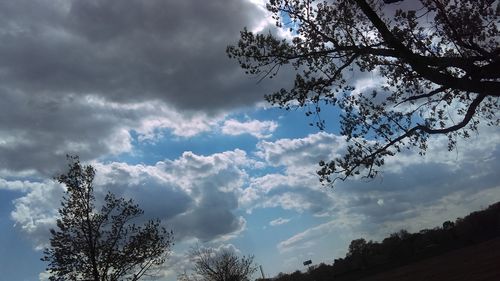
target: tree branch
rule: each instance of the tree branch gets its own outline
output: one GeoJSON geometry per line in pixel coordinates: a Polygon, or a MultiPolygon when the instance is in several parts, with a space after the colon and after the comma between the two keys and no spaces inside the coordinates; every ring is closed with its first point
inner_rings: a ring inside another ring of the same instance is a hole
{"type": "Polygon", "coordinates": [[[466,126],[470,121],[473,117],[475,113],[477,108],[487,95],[478,95],[472,102],[469,106],[467,111],[464,117],[461,122],[452,126],[445,128],[436,129],[425,126],[419,124],[408,130],[403,134],[396,138],[390,141],[380,148],[369,154],[365,156],[361,159],[352,165],[350,169],[339,171],[344,174],[344,176],[335,178],[332,183],[339,179],[343,181],[347,179],[356,170],[363,165],[368,165],[370,170],[368,177],[371,175],[373,164],[374,166],[374,156],[379,155],[386,153],[388,148],[415,134],[419,131],[424,132],[428,134],[445,134],[456,131],[466,126]]]}
{"type": "Polygon", "coordinates": [[[396,38],[381,19],[369,5],[365,0],[354,0],[379,32],[390,47],[398,54],[400,58],[406,61],[420,75],[426,79],[440,85],[450,88],[458,89],[463,91],[489,95],[494,96],[500,96],[500,83],[492,81],[482,81],[463,78],[459,78],[447,75],[428,67],[419,60],[419,56],[415,54],[405,46],[396,38]]]}

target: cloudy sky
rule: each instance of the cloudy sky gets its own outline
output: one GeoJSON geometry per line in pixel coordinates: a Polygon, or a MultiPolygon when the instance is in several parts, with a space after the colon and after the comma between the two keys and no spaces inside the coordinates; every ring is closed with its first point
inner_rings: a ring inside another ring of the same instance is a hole
{"type": "MultiPolygon", "coordinates": [[[[226,45],[237,42],[241,28],[266,32],[274,29],[272,18],[266,13],[260,0],[147,0],[91,0],[85,1],[53,0],[0,1],[0,275],[5,281],[46,280],[45,264],[39,260],[55,221],[63,189],[50,178],[65,170],[65,154],[77,154],[97,169],[96,193],[111,191],[121,196],[135,199],[145,211],[145,217],[158,217],[174,232],[176,243],[161,280],[172,280],[186,267],[185,252],[194,242],[219,249],[229,247],[242,254],[253,254],[268,276],[303,268],[303,260],[332,263],[333,259],[344,256],[349,242],[356,238],[378,239],[402,228],[412,231],[439,225],[444,220],[456,218],[500,200],[500,146],[498,128],[481,128],[480,134],[459,142],[456,151],[447,152],[445,138],[432,138],[427,156],[406,152],[388,160],[382,175],[373,181],[350,181],[338,184],[334,189],[322,188],[315,173],[318,161],[335,157],[347,146],[338,132],[334,108],[327,112],[327,129],[321,133],[310,125],[302,110],[285,111],[265,104],[263,95],[290,84],[287,74],[259,83],[257,77],[246,76],[236,63],[225,56],[226,45]]],[[[360,77],[356,84],[362,90],[377,86],[376,74],[360,77]]]]}

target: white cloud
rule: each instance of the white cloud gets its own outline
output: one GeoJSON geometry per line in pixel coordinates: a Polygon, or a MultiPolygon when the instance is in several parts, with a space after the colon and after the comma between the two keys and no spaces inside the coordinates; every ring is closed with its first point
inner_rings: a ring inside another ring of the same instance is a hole
{"type": "Polygon", "coordinates": [[[343,231],[346,229],[351,229],[351,228],[360,224],[361,220],[360,218],[356,218],[351,216],[349,219],[344,218],[340,219],[336,219],[310,228],[302,232],[298,233],[287,239],[280,242],[277,247],[280,252],[288,252],[300,250],[302,251],[310,248],[320,241],[323,238],[328,237],[332,237],[336,232],[343,231]]]}
{"type": "Polygon", "coordinates": [[[260,208],[269,208],[280,207],[285,210],[292,210],[301,213],[307,211],[318,215],[328,210],[333,206],[332,195],[328,190],[320,186],[316,176],[312,174],[307,174],[302,177],[296,174],[291,175],[285,174],[268,174],[261,177],[257,177],[251,178],[248,186],[243,191],[239,199],[241,207],[246,208],[247,212],[252,212],[253,209],[260,208]]]}
{"type": "Polygon", "coordinates": [[[39,274],[39,281],[49,281],[49,278],[52,276],[49,271],[45,270],[47,271],[44,271],[40,273],[39,274]]]}
{"type": "Polygon", "coordinates": [[[38,189],[43,188],[46,184],[47,183],[33,182],[26,180],[6,180],[2,178],[0,178],[0,190],[7,190],[16,191],[27,192],[34,189],[38,189]]]}
{"type": "Polygon", "coordinates": [[[33,189],[26,195],[13,201],[15,207],[11,214],[11,218],[15,221],[15,226],[33,240],[34,247],[39,250],[47,246],[49,231],[51,228],[55,227],[57,213],[57,209],[60,205],[60,199],[64,191],[62,186],[53,182],[45,182],[41,183],[35,183],[38,187],[33,189]]]}
{"type": "Polygon", "coordinates": [[[259,139],[271,137],[273,132],[275,131],[278,126],[277,122],[271,121],[264,121],[254,120],[241,122],[234,119],[230,119],[225,121],[221,129],[223,134],[230,135],[234,135],[249,134],[259,139]]]}
{"type": "MultiPolygon", "coordinates": [[[[106,192],[110,191],[120,197],[133,198],[145,212],[143,219],[160,218],[168,228],[173,229],[176,240],[180,241],[194,237],[203,241],[226,241],[239,235],[245,228],[246,222],[244,218],[235,214],[238,207],[238,198],[242,191],[242,186],[248,177],[243,168],[252,163],[240,149],[206,156],[197,155],[191,152],[186,152],[180,157],[174,160],[167,160],[151,165],[131,165],[119,162],[105,163],[95,161],[91,164],[97,169],[95,193],[97,200],[101,200],[106,192]]],[[[10,214],[17,227],[31,239],[37,248],[45,247],[49,234],[49,228],[54,227],[63,190],[62,186],[53,182],[31,183],[9,182],[8,186],[18,186],[29,193],[14,201],[15,210],[10,214]],[[30,188],[23,188],[24,184],[30,188]]]]}
{"type": "Polygon", "coordinates": [[[276,219],[269,222],[269,225],[272,226],[276,226],[280,225],[285,224],[291,221],[291,219],[287,219],[279,217],[279,218],[276,219]]]}
{"type": "MultiPolygon", "coordinates": [[[[447,146],[448,142],[448,138],[443,135],[432,136],[429,140],[426,155],[421,156],[413,151],[404,151],[398,154],[394,157],[387,158],[384,169],[396,173],[401,172],[403,168],[414,165],[423,164],[441,164],[455,171],[466,170],[472,166],[484,165],[486,168],[490,167],[484,163],[497,160],[498,146],[500,142],[500,134],[496,128],[483,125],[479,129],[479,134],[473,135],[468,139],[457,138],[456,148],[452,151],[448,151],[447,146]]],[[[489,172],[489,169],[484,170],[484,172],[489,172]]],[[[478,177],[478,174],[473,175],[478,177]]]]}
{"type": "MultiPolygon", "coordinates": [[[[500,152],[498,142],[500,135],[493,129],[484,128],[479,136],[475,136],[467,140],[459,140],[456,151],[448,152],[446,138],[440,137],[430,138],[427,156],[422,157],[413,151],[406,151],[388,158],[380,176],[371,181],[351,179],[345,182],[338,182],[334,189],[322,188],[315,173],[319,159],[327,160],[343,153],[346,144],[342,137],[326,133],[319,133],[296,139],[282,139],[271,142],[259,141],[257,154],[270,166],[282,168],[281,172],[276,172],[252,178],[240,198],[240,205],[251,211],[256,208],[272,208],[279,207],[301,213],[307,212],[319,217],[336,217],[340,215],[346,219],[364,223],[348,226],[343,230],[348,238],[363,236],[369,239],[378,239],[402,228],[414,231],[427,227],[433,227],[448,219],[454,220],[458,214],[464,215],[471,211],[488,205],[500,199],[499,179],[497,175],[500,152]]],[[[333,221],[300,233],[280,243],[279,249],[283,252],[312,247],[316,240],[325,238],[322,232],[330,233],[338,230],[338,220],[333,221]]]]}
{"type": "Polygon", "coordinates": [[[308,211],[318,215],[323,214],[329,210],[335,205],[332,198],[333,194],[327,189],[320,185],[316,171],[320,160],[329,159],[339,154],[346,147],[342,137],[338,137],[332,134],[320,132],[300,139],[282,139],[272,142],[264,141],[258,142],[256,155],[261,158],[270,166],[284,167],[283,173],[270,173],[257,177],[251,178],[248,186],[243,192],[239,202],[250,212],[255,208],[263,208],[280,207],[287,210],[294,210],[300,212],[308,211]]]}
{"type": "Polygon", "coordinates": [[[306,167],[310,170],[310,167],[315,168],[319,161],[333,158],[337,156],[346,149],[345,137],[343,137],[323,132],[320,132],[315,134],[311,134],[303,138],[293,139],[280,139],[272,142],[264,141],[259,142],[257,146],[258,150],[257,155],[267,161],[270,165],[277,166],[284,166],[290,170],[306,167]]]}
{"type": "Polygon", "coordinates": [[[265,16],[252,27],[251,30],[252,32],[257,33],[261,32],[267,28],[272,27],[273,27],[275,23],[272,19],[271,14],[266,8],[267,1],[265,0],[247,0],[251,3],[261,11],[265,16]]]}
{"type": "Polygon", "coordinates": [[[161,101],[147,101],[128,103],[121,103],[110,101],[98,96],[86,96],[86,104],[102,114],[108,112],[113,113],[109,115],[118,115],[130,120],[130,125],[126,127],[127,131],[134,130],[139,134],[139,140],[147,140],[156,139],[161,136],[157,135],[158,131],[165,129],[169,129],[173,135],[183,137],[191,137],[204,132],[209,131],[216,127],[216,124],[224,118],[224,115],[220,115],[209,116],[203,112],[181,112],[161,101]]]}

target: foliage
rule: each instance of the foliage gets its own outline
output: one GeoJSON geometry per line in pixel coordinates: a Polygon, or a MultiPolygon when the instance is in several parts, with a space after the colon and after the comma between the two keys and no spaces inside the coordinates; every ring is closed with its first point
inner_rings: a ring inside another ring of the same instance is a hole
{"type": "Polygon", "coordinates": [[[142,226],[137,226],[133,221],[143,215],[143,211],[133,201],[115,197],[111,192],[105,196],[103,206],[98,211],[95,205],[94,184],[95,169],[91,166],[82,166],[77,156],[70,157],[69,171],[55,178],[58,182],[66,185],[67,189],[63,198],[57,222],[57,230],[51,229],[50,247],[45,250],[42,260],[49,262],[47,270],[52,274],[49,280],[138,280],[157,266],[163,264],[170,251],[173,237],[171,232],[160,226],[160,220],[150,220],[142,226]]]}
{"type": "Polygon", "coordinates": [[[248,281],[253,273],[257,270],[257,266],[254,263],[254,256],[247,256],[239,257],[232,251],[228,249],[222,249],[218,252],[211,248],[207,248],[196,246],[190,250],[189,255],[194,263],[193,270],[195,274],[190,276],[186,273],[182,274],[179,279],[184,280],[196,280],[199,278],[206,281],[248,281]]]}
{"type": "Polygon", "coordinates": [[[469,137],[472,132],[477,132],[480,119],[488,125],[498,126],[500,121],[496,114],[499,108],[500,84],[500,35],[499,30],[500,2],[492,0],[430,0],[406,1],[404,6],[390,6],[393,1],[363,0],[337,0],[321,2],[310,0],[270,0],[266,8],[272,13],[278,28],[289,29],[294,39],[284,39],[272,34],[255,34],[244,28],[238,44],[227,48],[228,55],[237,60],[246,73],[273,78],[283,66],[291,65],[297,74],[292,89],[282,89],[266,97],[269,102],[287,109],[297,105],[310,108],[305,115],[316,115],[316,124],[321,130],[325,128],[325,121],[320,116],[321,107],[334,106],[341,110],[340,133],[350,141],[347,151],[343,157],[320,162],[319,179],[326,184],[360,174],[364,177],[374,178],[387,155],[393,155],[405,148],[415,148],[424,155],[430,135],[447,135],[449,151],[455,148],[457,137],[469,137]],[[356,77],[365,72],[377,75],[381,80],[378,91],[355,91],[356,77]],[[396,12],[388,12],[394,7],[396,12]]]}
{"type": "Polygon", "coordinates": [[[348,248],[348,251],[347,256],[351,256],[364,255],[364,252],[367,247],[367,243],[365,239],[363,238],[358,239],[352,240],[348,248]]]}

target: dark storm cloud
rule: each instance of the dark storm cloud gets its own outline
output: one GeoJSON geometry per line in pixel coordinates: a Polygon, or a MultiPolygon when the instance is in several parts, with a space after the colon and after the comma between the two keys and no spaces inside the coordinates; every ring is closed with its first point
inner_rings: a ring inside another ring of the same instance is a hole
{"type": "Polygon", "coordinates": [[[247,105],[262,99],[263,93],[256,93],[255,81],[244,76],[234,61],[230,61],[225,54],[225,46],[236,41],[243,26],[253,26],[265,16],[248,1],[227,1],[223,0],[205,1],[115,1],[48,1],[5,1],[0,4],[3,25],[0,35],[0,55],[1,65],[0,80],[3,86],[12,91],[17,90],[33,94],[46,93],[64,95],[69,93],[84,94],[96,94],[115,101],[134,101],[148,99],[159,99],[179,108],[212,111],[242,105],[247,105]]]}

